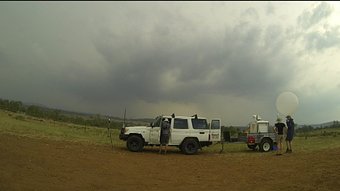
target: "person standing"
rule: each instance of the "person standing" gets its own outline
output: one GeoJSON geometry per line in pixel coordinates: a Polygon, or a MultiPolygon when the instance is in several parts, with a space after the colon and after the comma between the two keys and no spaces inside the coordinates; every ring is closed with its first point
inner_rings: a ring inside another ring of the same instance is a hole
{"type": "Polygon", "coordinates": [[[166,118],[165,118],[161,125],[160,140],[160,148],[159,152],[161,155],[163,145],[165,147],[164,151],[165,155],[167,151],[168,142],[169,144],[170,128],[170,124],[168,119],[166,118]]]}
{"type": "Polygon", "coordinates": [[[287,148],[286,153],[292,153],[292,142],[294,135],[294,127],[295,125],[293,119],[289,114],[287,117],[286,115],[286,124],[288,128],[287,131],[286,142],[287,148]]]}
{"type": "Polygon", "coordinates": [[[275,123],[275,131],[277,135],[277,151],[276,155],[282,155],[283,147],[283,140],[284,132],[283,134],[285,127],[286,129],[286,125],[283,123],[282,123],[280,118],[277,118],[277,123],[275,123]]]}

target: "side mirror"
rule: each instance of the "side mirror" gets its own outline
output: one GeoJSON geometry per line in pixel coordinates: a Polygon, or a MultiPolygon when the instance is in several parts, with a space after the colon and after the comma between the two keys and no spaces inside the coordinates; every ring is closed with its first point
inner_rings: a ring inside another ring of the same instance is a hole
{"type": "Polygon", "coordinates": [[[154,123],[152,122],[151,121],[150,125],[153,129],[154,126],[154,123]]]}

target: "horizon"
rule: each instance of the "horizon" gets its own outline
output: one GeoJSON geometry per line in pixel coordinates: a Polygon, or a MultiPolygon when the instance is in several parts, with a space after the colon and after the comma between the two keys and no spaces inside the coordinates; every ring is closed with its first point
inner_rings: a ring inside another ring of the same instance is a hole
{"type": "MultiPolygon", "coordinates": [[[[106,115],[97,113],[92,113],[84,111],[80,111],[66,110],[58,108],[53,108],[37,103],[26,103],[19,100],[14,100],[3,98],[0,97],[0,100],[19,101],[23,103],[24,105],[29,106],[35,106],[42,107],[53,110],[59,110],[64,112],[68,112],[83,115],[99,115],[103,117],[108,117],[112,119],[113,118],[117,118],[122,120],[124,117],[110,115],[106,115]]],[[[335,122],[339,122],[340,120],[335,119],[333,120],[327,121],[314,123],[310,123],[300,124],[297,123],[295,124],[299,126],[296,128],[300,128],[304,126],[312,126],[315,128],[319,128],[314,126],[316,126],[323,125],[329,123],[335,122]]],[[[223,120],[222,123],[222,127],[237,127],[235,128],[242,127],[247,127],[248,125],[251,121],[251,119],[248,123],[248,124],[233,124],[227,125],[223,124],[223,120]]],[[[127,120],[141,120],[145,119],[146,120],[150,120],[155,119],[158,115],[153,116],[155,117],[148,118],[144,118],[138,117],[132,118],[126,117],[127,120]]],[[[276,124],[275,123],[275,121],[271,122],[272,121],[264,119],[262,120],[269,121],[270,125],[276,124]]],[[[192,116],[190,115],[180,115],[183,116],[192,116]]],[[[202,116],[200,117],[204,117],[206,116],[202,116]]],[[[209,117],[208,120],[210,120],[209,117]]]]}

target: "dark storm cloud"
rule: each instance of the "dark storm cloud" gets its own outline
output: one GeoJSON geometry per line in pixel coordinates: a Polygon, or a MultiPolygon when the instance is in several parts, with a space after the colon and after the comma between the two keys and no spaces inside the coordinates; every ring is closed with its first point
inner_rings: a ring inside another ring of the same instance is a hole
{"type": "Polygon", "coordinates": [[[280,73],[280,69],[284,68],[290,70],[295,60],[286,59],[290,57],[288,53],[281,51],[283,36],[279,26],[271,25],[264,29],[261,27],[254,25],[248,25],[240,24],[226,34],[226,41],[225,43],[227,47],[225,51],[227,64],[227,67],[220,84],[225,87],[226,92],[233,93],[243,96],[249,97],[253,96],[252,92],[256,92],[258,96],[276,91],[278,87],[285,85],[288,81],[280,73]]]}
{"type": "Polygon", "coordinates": [[[298,18],[298,23],[302,28],[307,29],[318,23],[324,19],[325,19],[330,16],[333,11],[333,9],[330,4],[326,3],[327,2],[322,2],[312,10],[305,10],[298,18]]]}
{"type": "Polygon", "coordinates": [[[339,45],[339,29],[335,26],[325,25],[333,10],[328,4],[322,3],[312,10],[301,11],[306,5],[289,3],[279,7],[274,3],[242,2],[204,3],[192,2],[136,2],[132,3],[120,2],[77,2],[65,3],[25,2],[15,3],[5,2],[0,5],[0,80],[1,97],[39,103],[74,110],[90,112],[113,112],[121,114],[122,108],[129,107],[136,111],[136,116],[142,116],[146,113],[158,112],[158,107],[174,106],[172,109],[188,112],[199,110],[209,113],[220,111],[224,115],[242,119],[234,111],[236,106],[240,113],[257,111],[259,107],[269,113],[273,110],[272,103],[280,91],[294,88],[293,81],[299,76],[313,76],[315,73],[305,73],[304,65],[301,61],[301,49],[305,48],[306,52],[312,50],[317,53],[339,45]],[[226,109],[222,104],[233,102],[233,108],[226,109]],[[317,28],[327,32],[317,33],[317,28]],[[287,9],[292,7],[292,13],[287,9]]]}
{"type": "MultiPolygon", "coordinates": [[[[138,99],[150,102],[157,102],[161,100],[180,101],[187,101],[205,93],[228,95],[235,95],[245,97],[253,97],[255,91],[258,96],[272,93],[288,82],[280,73],[280,68],[290,68],[294,60],[288,59],[288,53],[282,51],[283,41],[283,34],[280,26],[271,25],[266,28],[250,23],[259,19],[257,11],[253,8],[248,8],[241,16],[239,24],[232,28],[225,28],[224,39],[213,38],[208,35],[201,36],[195,33],[192,27],[182,23],[180,17],[176,17],[177,23],[170,27],[164,27],[164,23],[153,24],[147,34],[139,30],[137,26],[131,26],[124,31],[124,35],[108,30],[102,33],[94,42],[96,49],[108,63],[108,70],[110,74],[107,78],[103,87],[107,87],[106,99],[124,99],[129,100],[138,99]],[[196,40],[190,40],[180,35],[180,31],[192,34],[196,40]],[[165,83],[164,78],[170,78],[172,85],[165,83]]],[[[85,95],[91,96],[94,92],[89,92],[85,95]]],[[[170,23],[174,23],[170,18],[170,23]]]]}
{"type": "Polygon", "coordinates": [[[0,67],[3,68],[7,67],[11,65],[10,62],[11,62],[10,59],[7,54],[3,52],[0,50],[0,67]]]}

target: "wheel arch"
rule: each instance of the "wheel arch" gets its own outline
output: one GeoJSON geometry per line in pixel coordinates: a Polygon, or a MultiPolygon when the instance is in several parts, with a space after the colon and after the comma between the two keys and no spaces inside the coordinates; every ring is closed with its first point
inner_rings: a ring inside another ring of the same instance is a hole
{"type": "Polygon", "coordinates": [[[200,144],[197,137],[186,137],[182,142],[179,147],[180,147],[180,149],[184,154],[188,155],[192,155],[197,153],[201,148],[200,144]],[[195,145],[195,147],[190,147],[192,146],[186,147],[189,145],[193,145],[191,144],[195,145]]]}
{"type": "Polygon", "coordinates": [[[145,141],[144,137],[140,134],[136,133],[131,133],[129,134],[127,139],[131,137],[132,136],[136,136],[140,137],[143,141],[144,145],[147,144],[145,141]]]}
{"type": "Polygon", "coordinates": [[[272,138],[268,137],[264,137],[262,138],[260,143],[261,143],[266,140],[269,140],[271,143],[272,145],[274,142],[274,140],[272,138]]]}
{"type": "Polygon", "coordinates": [[[196,137],[185,137],[180,144],[179,147],[181,147],[184,142],[189,139],[194,139],[200,147],[200,143],[198,138],[196,137]]]}

